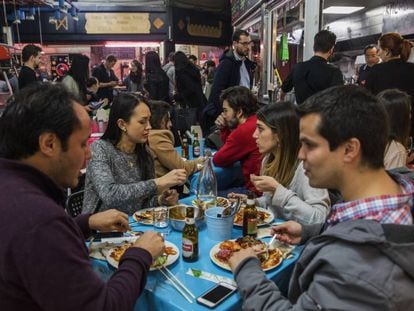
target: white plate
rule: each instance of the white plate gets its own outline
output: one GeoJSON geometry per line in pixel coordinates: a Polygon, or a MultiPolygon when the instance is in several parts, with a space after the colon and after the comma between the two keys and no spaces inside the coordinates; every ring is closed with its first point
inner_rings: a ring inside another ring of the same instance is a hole
{"type": "MultiPolygon", "coordinates": [[[[168,247],[172,247],[176,252],[176,254],[174,255],[168,255],[167,260],[167,261],[164,266],[168,266],[172,264],[177,261],[180,255],[180,252],[177,246],[174,244],[168,241],[165,241],[165,246],[168,247]]],[[[106,257],[107,262],[113,267],[116,268],[118,268],[119,262],[115,260],[110,256],[112,252],[113,251],[109,251],[106,257]]],[[[153,271],[158,269],[158,267],[152,267],[151,265],[150,271],[153,271]]]]}
{"type": "MultiPolygon", "coordinates": [[[[232,271],[229,265],[219,260],[215,257],[215,253],[216,255],[220,249],[219,247],[222,242],[220,242],[213,246],[211,250],[210,251],[210,258],[214,264],[226,270],[232,271]]],[[[264,271],[268,271],[273,269],[279,266],[283,261],[283,257],[282,255],[281,260],[275,265],[262,270],[264,271]]],[[[273,249],[272,245],[269,249],[273,249]]]]}
{"type": "Polygon", "coordinates": [[[132,216],[135,221],[141,224],[148,225],[153,225],[152,213],[153,209],[154,208],[147,208],[135,212],[132,216]],[[146,212],[150,212],[151,216],[151,219],[141,219],[136,216],[146,212]]]}
{"type": "MultiPolygon", "coordinates": [[[[258,227],[267,225],[271,223],[274,219],[274,214],[269,210],[264,208],[258,207],[256,207],[257,211],[265,212],[270,215],[269,216],[268,218],[264,220],[264,223],[257,223],[258,227]]],[[[236,226],[241,227],[244,225],[242,223],[240,224],[234,222],[233,224],[236,226]]],[[[236,220],[236,217],[233,219],[236,220]]]]}

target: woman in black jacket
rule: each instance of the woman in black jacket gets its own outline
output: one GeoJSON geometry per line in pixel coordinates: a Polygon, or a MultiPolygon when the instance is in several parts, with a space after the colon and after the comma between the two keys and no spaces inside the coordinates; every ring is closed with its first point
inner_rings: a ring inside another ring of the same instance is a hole
{"type": "Polygon", "coordinates": [[[414,82],[414,64],[407,62],[411,49],[412,45],[409,41],[403,38],[399,33],[391,32],[382,35],[378,42],[379,49],[378,54],[382,61],[382,63],[373,66],[367,77],[365,86],[375,95],[384,90],[389,89],[398,89],[407,93],[412,98],[411,109],[411,136],[414,136],[414,82]]]}
{"type": "Polygon", "coordinates": [[[200,121],[201,113],[207,101],[203,93],[202,89],[201,80],[201,76],[200,72],[196,66],[190,62],[184,53],[179,51],[175,53],[175,61],[176,93],[176,100],[185,108],[193,108],[195,112],[197,121],[200,121]]]}
{"type": "Polygon", "coordinates": [[[159,55],[154,51],[149,51],[145,56],[145,78],[144,87],[148,94],[149,99],[156,100],[161,100],[169,102],[169,81],[168,77],[164,71],[161,66],[159,55]]]}

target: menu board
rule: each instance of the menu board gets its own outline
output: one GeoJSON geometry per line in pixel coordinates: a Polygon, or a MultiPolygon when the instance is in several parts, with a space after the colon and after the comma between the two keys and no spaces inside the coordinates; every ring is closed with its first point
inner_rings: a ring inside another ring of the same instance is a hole
{"type": "Polygon", "coordinates": [[[241,16],[255,5],[261,1],[257,0],[231,0],[231,1],[232,23],[236,20],[241,16]]]}

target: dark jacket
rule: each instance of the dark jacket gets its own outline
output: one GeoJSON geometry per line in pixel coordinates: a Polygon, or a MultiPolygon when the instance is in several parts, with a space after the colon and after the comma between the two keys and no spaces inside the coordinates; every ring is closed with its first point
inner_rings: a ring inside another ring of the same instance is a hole
{"type": "MultiPolygon", "coordinates": [[[[229,50],[222,55],[220,59],[220,62],[215,72],[213,83],[211,90],[210,96],[208,100],[208,104],[204,110],[204,114],[215,119],[222,111],[222,106],[219,99],[222,91],[230,87],[240,85],[240,67],[242,64],[242,60],[236,60],[233,50],[229,50]]],[[[250,60],[246,58],[244,61],[250,77],[250,89],[253,84],[253,71],[255,68],[255,63],[250,60]]]]}
{"type": "Polygon", "coordinates": [[[32,167],[16,161],[0,159],[0,208],[1,212],[0,223],[1,232],[0,255],[0,310],[48,311],[97,310],[131,310],[140,294],[144,289],[146,278],[152,259],[151,255],[145,250],[138,248],[127,250],[120,263],[120,267],[107,282],[100,279],[91,266],[85,242],[85,238],[91,233],[88,226],[89,214],[83,214],[74,219],[68,216],[63,207],[65,197],[63,192],[49,177],[32,167]]]}
{"type": "Polygon", "coordinates": [[[368,75],[365,86],[375,95],[384,90],[389,89],[396,88],[407,93],[412,96],[414,96],[414,64],[405,62],[400,59],[395,59],[387,62],[381,63],[373,66],[368,75]]]}
{"type": "Polygon", "coordinates": [[[31,83],[39,81],[35,71],[29,67],[25,66],[22,66],[18,78],[19,89],[22,89],[31,83]]]}
{"type": "MultiPolygon", "coordinates": [[[[117,81],[119,80],[112,69],[110,69],[110,73],[108,76],[108,73],[104,64],[102,64],[93,69],[92,76],[96,77],[99,81],[105,83],[113,81],[117,81]]],[[[99,88],[97,93],[99,97],[99,98],[103,99],[104,98],[108,98],[109,102],[113,102],[113,87],[102,87],[104,88],[99,88]]]]}
{"type": "Polygon", "coordinates": [[[204,95],[202,90],[201,79],[201,75],[199,70],[193,65],[190,63],[184,68],[179,68],[175,65],[176,92],[177,91],[176,99],[178,103],[183,103],[185,108],[203,108],[206,104],[207,101],[204,95]]]}
{"type": "Polygon", "coordinates": [[[282,84],[282,89],[284,93],[290,92],[294,87],[295,89],[296,102],[299,104],[303,103],[307,98],[316,93],[335,85],[340,85],[344,84],[342,72],[336,67],[328,63],[324,58],[318,56],[314,56],[307,61],[296,64],[282,84]]]}
{"type": "Polygon", "coordinates": [[[375,95],[384,90],[395,88],[405,92],[411,96],[412,103],[411,108],[411,136],[414,136],[414,64],[402,61],[401,59],[395,59],[387,62],[378,64],[374,66],[367,77],[365,87],[371,91],[375,95]]]}
{"type": "Polygon", "coordinates": [[[289,299],[283,297],[278,288],[273,282],[267,279],[265,273],[261,270],[258,259],[247,259],[240,264],[235,273],[235,278],[244,301],[243,310],[361,310],[368,311],[372,310],[397,311],[414,310],[414,267],[412,260],[414,253],[414,226],[408,225],[381,224],[372,220],[355,220],[340,223],[330,228],[320,235],[311,239],[306,246],[296,264],[292,275],[289,287],[289,299]]]}
{"type": "Polygon", "coordinates": [[[170,101],[169,96],[169,79],[165,72],[160,68],[158,71],[149,73],[146,74],[144,85],[144,89],[148,92],[149,99],[156,100],[162,100],[168,102],[170,101]]]}

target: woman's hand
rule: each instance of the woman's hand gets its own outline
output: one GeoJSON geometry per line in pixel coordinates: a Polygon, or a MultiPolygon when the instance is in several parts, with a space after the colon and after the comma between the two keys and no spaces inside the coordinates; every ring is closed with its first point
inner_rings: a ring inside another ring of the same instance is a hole
{"type": "Polygon", "coordinates": [[[256,189],[261,192],[269,192],[274,193],[276,190],[279,184],[273,177],[267,176],[257,176],[251,173],[250,178],[251,180],[256,189]]]}
{"type": "Polygon", "coordinates": [[[166,190],[174,186],[184,184],[187,179],[186,169],[176,169],[172,170],[163,176],[156,179],[155,178],[155,182],[157,186],[158,192],[161,193],[166,190]]]}
{"type": "Polygon", "coordinates": [[[179,197],[178,192],[174,189],[170,190],[167,190],[162,193],[159,197],[159,201],[160,205],[164,205],[169,206],[175,205],[178,203],[178,199],[179,197]]]}
{"type": "Polygon", "coordinates": [[[114,209],[110,209],[99,213],[94,214],[89,217],[89,226],[91,230],[98,230],[103,232],[116,231],[124,232],[130,229],[128,222],[128,215],[124,213],[114,209]]]}

